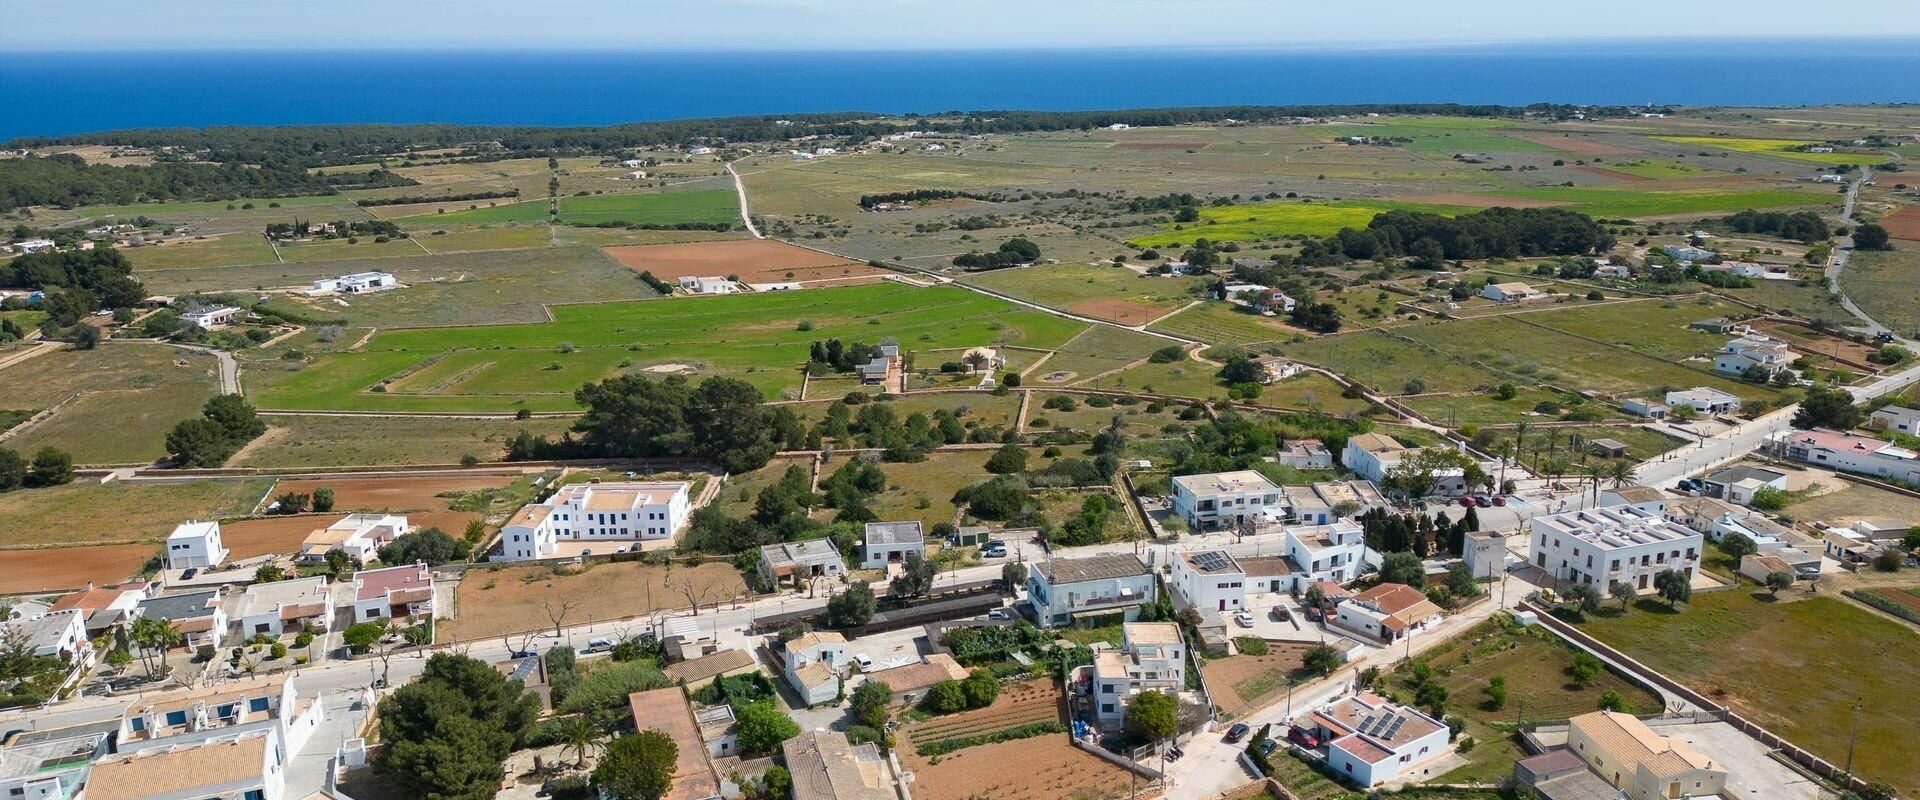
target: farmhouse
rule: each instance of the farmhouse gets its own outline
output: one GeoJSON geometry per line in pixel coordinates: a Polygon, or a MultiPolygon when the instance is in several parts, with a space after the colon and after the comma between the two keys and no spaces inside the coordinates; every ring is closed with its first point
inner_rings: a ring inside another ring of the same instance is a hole
{"type": "Polygon", "coordinates": [[[1279,488],[1261,474],[1251,469],[1232,472],[1179,476],[1171,480],[1174,492],[1172,507],[1174,513],[1184,519],[1193,530],[1205,531],[1239,526],[1260,515],[1264,509],[1278,507],[1280,500],[1279,488]]]}
{"type": "Polygon", "coordinates": [[[1427,627],[1441,615],[1441,609],[1417,589],[1404,584],[1382,583],[1373,588],[1355,595],[1338,604],[1329,624],[1375,641],[1391,644],[1427,627]]]}
{"type": "Polygon", "coordinates": [[[840,692],[840,676],[850,662],[846,638],[837,632],[810,632],[787,642],[784,648],[783,672],[788,683],[810,706],[832,701],[840,692]]]}
{"type": "Polygon", "coordinates": [[[695,294],[711,295],[716,294],[730,294],[738,291],[735,283],[723,277],[715,276],[685,276],[678,279],[678,285],[682,290],[695,294]]]}
{"type": "Polygon", "coordinates": [[[868,674],[871,679],[884,683],[892,692],[892,704],[910,706],[915,704],[925,697],[927,690],[937,683],[950,680],[963,680],[969,673],[950,654],[935,652],[920,660],[898,666],[880,669],[868,674]]]}
{"type": "Polygon", "coordinates": [[[1627,505],[1533,517],[1531,547],[1535,565],[1560,580],[1590,584],[1604,591],[1615,582],[1627,582],[1639,590],[1651,589],[1655,574],[1669,570],[1682,571],[1690,581],[1697,571],[1704,539],[1702,534],[1668,522],[1664,517],[1627,505]]]}
{"type": "Polygon", "coordinates": [[[1900,432],[1912,435],[1920,432],[1920,410],[1896,405],[1891,405],[1873,411],[1867,422],[1868,427],[1878,430],[1900,432]]]}
{"type": "Polygon", "coordinates": [[[1041,627],[1061,627],[1080,621],[1120,615],[1127,621],[1137,617],[1141,606],[1156,600],[1155,577],[1137,557],[1129,554],[1103,554],[1074,559],[1052,558],[1035,566],[1028,579],[1029,601],[1036,621],[1041,627]]]}
{"type": "Polygon", "coordinates": [[[13,243],[12,247],[15,252],[22,254],[29,254],[52,250],[57,246],[54,241],[46,239],[29,239],[13,243]]]}
{"type": "Polygon", "coordinates": [[[1256,296],[1255,307],[1259,310],[1279,314],[1289,314],[1294,310],[1298,301],[1279,289],[1265,289],[1256,296]]]}
{"type": "Polygon", "coordinates": [[[1754,493],[1762,489],[1774,489],[1784,491],[1787,487],[1787,474],[1775,470],[1744,464],[1724,468],[1703,477],[1703,494],[1708,497],[1725,500],[1740,505],[1751,505],[1754,493]]]}
{"type": "Polygon", "coordinates": [[[1205,611],[1224,612],[1240,611],[1244,606],[1246,573],[1226,550],[1181,551],[1173,560],[1172,589],[1185,606],[1205,611]]]}
{"type": "Polygon", "coordinates": [[[1690,246],[1663,245],[1660,249],[1667,255],[1676,260],[1684,262],[1696,262],[1708,260],[1717,257],[1718,254],[1712,251],[1690,246]]]}
{"type": "Polygon", "coordinates": [[[1911,483],[1920,483],[1920,454],[1885,441],[1855,434],[1817,428],[1812,430],[1783,432],[1776,437],[1776,447],[1786,458],[1847,472],[1911,483]]]}
{"type": "Polygon", "coordinates": [[[1708,387],[1696,387],[1686,390],[1677,390],[1668,392],[1664,402],[1668,407],[1691,406],[1696,413],[1707,414],[1733,413],[1739,411],[1741,404],[1740,398],[1730,393],[1708,387]]]}
{"type": "Polygon", "coordinates": [[[1757,334],[1751,334],[1727,342],[1716,355],[1714,371],[1736,376],[1761,375],[1770,380],[1782,372],[1791,372],[1790,366],[1794,357],[1787,343],[1757,334]]]}
{"type": "Polygon", "coordinates": [[[1753,262],[1735,261],[1724,261],[1717,264],[1701,264],[1701,270],[1708,272],[1718,272],[1756,279],[1765,278],[1767,274],[1767,269],[1765,265],[1753,262]]]}
{"type": "Polygon", "coordinates": [[[682,690],[678,686],[631,693],[627,699],[637,729],[660,731],[674,742],[676,755],[671,780],[661,800],[708,800],[722,797],[720,778],[711,763],[697,723],[682,690]]]}
{"type": "Polygon", "coordinates": [[[204,644],[218,647],[228,627],[228,619],[219,590],[198,592],[149,598],[136,606],[134,617],[171,621],[178,625],[188,647],[196,648],[204,644]]]}
{"type": "Polygon", "coordinates": [[[844,571],[844,561],[829,540],[822,539],[765,545],[760,549],[758,575],[767,586],[774,587],[786,583],[798,588],[817,577],[841,575],[844,571]]]}
{"type": "Polygon", "coordinates": [[[503,529],[500,560],[513,561],[550,557],[559,553],[560,542],[603,543],[626,547],[641,542],[670,540],[685,522],[690,511],[689,484],[684,482],[577,483],[563,487],[540,504],[523,507],[503,529]]]}
{"type": "Polygon", "coordinates": [[[393,275],[383,272],[372,271],[316,280],[309,294],[337,293],[342,294],[360,294],[384,291],[397,288],[398,284],[393,275]]]}
{"type": "Polygon", "coordinates": [[[1304,369],[1298,364],[1281,356],[1269,355],[1254,360],[1255,365],[1260,368],[1260,384],[1269,384],[1292,377],[1300,373],[1304,369]]]}
{"type": "Polygon", "coordinates": [[[871,742],[853,745],[844,733],[830,730],[814,730],[785,741],[781,744],[782,755],[791,776],[793,800],[896,800],[893,777],[886,760],[871,742]]]}
{"type": "Polygon", "coordinates": [[[1633,800],[1659,800],[1663,798],[1716,796],[1724,791],[1727,774],[1725,769],[1684,742],[1660,735],[1634,716],[1614,711],[1596,711],[1569,719],[1568,748],[1583,759],[1595,773],[1633,800]]]}
{"type": "Polygon", "coordinates": [[[227,559],[229,552],[222,542],[220,527],[217,521],[191,521],[179,524],[167,539],[167,555],[166,562],[168,569],[208,568],[221,564],[227,559]]]}
{"type": "Polygon", "coordinates": [[[645,170],[633,170],[622,175],[619,179],[636,181],[645,180],[650,176],[645,170]]]}
{"type": "Polygon", "coordinates": [[[920,520],[895,522],[870,522],[865,525],[862,552],[862,567],[878,569],[885,569],[889,563],[904,563],[909,555],[925,557],[925,539],[920,520]]]}
{"type": "Polygon", "coordinates": [[[1417,775],[1421,766],[1451,752],[1447,725],[1411,707],[1398,706],[1371,693],[1361,693],[1334,702],[1310,713],[1304,723],[1323,739],[1328,740],[1327,768],[1359,785],[1370,788],[1417,775]]]}
{"type": "Polygon", "coordinates": [[[323,529],[315,530],[306,537],[297,556],[298,561],[311,564],[324,562],[328,552],[343,551],[348,558],[363,564],[373,560],[379,549],[411,531],[407,516],[380,514],[350,514],[323,529]]]}
{"type": "Polygon", "coordinates": [[[1087,677],[1096,722],[1102,729],[1114,729],[1121,725],[1131,698],[1147,691],[1179,692],[1185,689],[1184,641],[1176,624],[1167,622],[1141,623],[1124,623],[1122,647],[1118,650],[1104,650],[1096,654],[1087,677]]]}
{"type": "Polygon", "coordinates": [[[1489,284],[1482,290],[1482,296],[1493,301],[1503,303],[1516,303],[1536,299],[1545,294],[1525,283],[1517,282],[1489,284]]]}
{"type": "Polygon", "coordinates": [[[240,637],[247,638],[260,634],[276,637],[302,630],[309,625],[322,630],[331,623],[334,613],[333,592],[325,575],[250,585],[242,595],[232,615],[238,621],[240,637]]]}
{"type": "Polygon", "coordinates": [[[245,313],[243,309],[230,306],[219,306],[213,308],[196,310],[181,314],[179,320],[203,329],[212,329],[231,324],[240,319],[245,313]]]}
{"type": "Polygon", "coordinates": [[[352,577],[354,596],[353,622],[393,619],[431,617],[437,607],[432,571],[424,564],[418,563],[357,572],[352,577]]]}
{"type": "Polygon", "coordinates": [[[893,384],[902,367],[901,353],[897,344],[882,344],[880,348],[880,353],[867,363],[856,366],[856,371],[863,383],[868,385],[893,384]]]}
{"type": "Polygon", "coordinates": [[[1302,439],[1282,443],[1279,448],[1278,461],[1283,465],[1303,470],[1324,470],[1333,468],[1333,459],[1330,450],[1318,439],[1302,439]]]}

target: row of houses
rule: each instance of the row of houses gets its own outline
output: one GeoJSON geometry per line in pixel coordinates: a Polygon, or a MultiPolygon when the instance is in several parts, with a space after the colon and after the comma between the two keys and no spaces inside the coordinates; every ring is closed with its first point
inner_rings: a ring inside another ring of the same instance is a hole
{"type": "MultiPolygon", "coordinates": [[[[1173,477],[1171,510],[1194,531],[1241,529],[1290,523],[1329,524],[1336,520],[1335,508],[1347,509],[1344,516],[1354,516],[1370,509],[1386,507],[1388,503],[1371,480],[1356,480],[1280,486],[1254,469],[1173,477]]],[[[1316,440],[1300,440],[1283,447],[1279,462],[1302,469],[1326,469],[1332,466],[1331,454],[1316,440]]]]}
{"type": "Polygon", "coordinates": [[[631,482],[623,483],[583,483],[564,486],[543,501],[523,507],[509,521],[502,531],[502,547],[497,559],[510,562],[581,554],[598,548],[607,553],[634,548],[645,542],[671,540],[684,525],[690,512],[689,484],[685,482],[631,482]],[[563,546],[575,552],[562,553],[563,546]]]}

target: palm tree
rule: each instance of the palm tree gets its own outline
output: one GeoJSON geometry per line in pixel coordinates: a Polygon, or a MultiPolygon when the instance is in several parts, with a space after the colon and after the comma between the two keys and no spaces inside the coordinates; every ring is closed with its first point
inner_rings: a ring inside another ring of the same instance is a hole
{"type": "Polygon", "coordinates": [[[1531,428],[1530,424],[1523,419],[1514,426],[1514,436],[1513,440],[1514,458],[1516,462],[1524,457],[1524,445],[1527,434],[1531,428]]]}
{"type": "Polygon", "coordinates": [[[1608,467],[1604,464],[1583,464],[1581,470],[1585,478],[1591,481],[1593,494],[1593,502],[1597,507],[1601,485],[1608,472],[1608,467]]]}
{"type": "Polygon", "coordinates": [[[185,639],[177,622],[156,618],[142,618],[135,620],[131,630],[131,640],[141,648],[141,655],[149,676],[153,676],[157,670],[154,657],[156,652],[163,656],[171,646],[185,639]]]}
{"type": "Polygon", "coordinates": [[[1633,482],[1634,464],[1623,458],[1610,460],[1605,466],[1606,476],[1611,482],[1613,488],[1621,488],[1633,482]]]}
{"type": "Polygon", "coordinates": [[[589,752],[596,748],[597,728],[585,714],[577,714],[560,721],[557,733],[562,747],[561,753],[573,752],[576,756],[576,766],[584,770],[589,752]]]}

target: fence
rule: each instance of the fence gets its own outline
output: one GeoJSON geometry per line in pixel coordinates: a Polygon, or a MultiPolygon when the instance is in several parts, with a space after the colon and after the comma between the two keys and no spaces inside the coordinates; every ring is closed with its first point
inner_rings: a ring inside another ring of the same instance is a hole
{"type": "Polygon", "coordinates": [[[1790,762],[1818,776],[1832,781],[1849,790],[1858,791],[1868,788],[1868,782],[1809,752],[1741,715],[1577,629],[1572,625],[1549,614],[1546,610],[1523,601],[1522,606],[1538,615],[1541,624],[1556,633],[1587,648],[1600,652],[1629,671],[1635,679],[1647,681],[1711,714],[1767,747],[1775,749],[1790,762]]]}

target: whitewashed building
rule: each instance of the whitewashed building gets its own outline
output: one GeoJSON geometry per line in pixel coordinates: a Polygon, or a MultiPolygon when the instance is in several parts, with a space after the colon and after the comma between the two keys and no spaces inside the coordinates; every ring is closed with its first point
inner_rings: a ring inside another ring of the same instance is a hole
{"type": "Polygon", "coordinates": [[[607,542],[611,551],[620,545],[671,539],[685,523],[690,510],[688,482],[636,483],[587,483],[564,486],[541,503],[529,505],[517,512],[502,532],[501,560],[516,561],[550,557],[558,552],[560,542],[607,542]]]}
{"type": "Polygon", "coordinates": [[[1227,551],[1219,549],[1180,552],[1172,561],[1172,589],[1184,602],[1186,606],[1205,611],[1232,613],[1245,608],[1246,572],[1227,551]]]}
{"type": "Polygon", "coordinates": [[[399,286],[392,274],[378,271],[369,271],[316,280],[310,293],[364,294],[389,290],[399,286]]]}
{"type": "Polygon", "coordinates": [[[1123,624],[1123,643],[1119,650],[1103,650],[1096,654],[1090,668],[1089,687],[1096,723],[1104,729],[1118,728],[1124,721],[1126,708],[1132,698],[1146,691],[1177,693],[1185,689],[1185,644],[1178,625],[1168,622],[1131,622],[1123,624]]]}
{"type": "Polygon", "coordinates": [[[352,579],[354,605],[352,618],[355,623],[413,618],[431,618],[438,606],[432,570],[423,564],[410,564],[356,572],[352,579]]]}
{"type": "Polygon", "coordinates": [[[1179,476],[1172,479],[1173,495],[1172,510],[1194,530],[1204,531],[1238,527],[1245,521],[1259,517],[1264,509],[1279,507],[1281,499],[1280,489],[1262,474],[1251,469],[1232,472],[1179,476]]]}
{"type": "Polygon", "coordinates": [[[222,540],[220,526],[217,521],[188,521],[177,526],[166,541],[167,555],[166,561],[168,569],[208,568],[224,563],[230,554],[222,540]]]}
{"type": "Polygon", "coordinates": [[[1104,554],[1077,558],[1051,558],[1032,567],[1028,581],[1028,598],[1037,624],[1043,627],[1060,627],[1072,625],[1078,620],[1090,620],[1121,615],[1124,621],[1137,618],[1141,606],[1156,600],[1157,593],[1155,577],[1138,558],[1130,554],[1104,554]]]}
{"type": "Polygon", "coordinates": [[[1328,743],[1327,768],[1358,786],[1371,788],[1391,782],[1414,781],[1428,777],[1426,768],[1451,751],[1449,726],[1411,707],[1399,706],[1368,692],[1336,701],[1310,713],[1302,724],[1328,743]]]}
{"type": "Polygon", "coordinates": [[[1662,516],[1628,505],[1537,516],[1531,522],[1531,551],[1535,564],[1557,580],[1590,584],[1605,593],[1613,582],[1625,582],[1640,590],[1652,589],[1654,576],[1666,570],[1680,570],[1691,580],[1698,570],[1704,541],[1703,534],[1668,521],[1662,516]]]}

